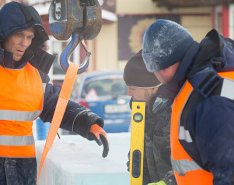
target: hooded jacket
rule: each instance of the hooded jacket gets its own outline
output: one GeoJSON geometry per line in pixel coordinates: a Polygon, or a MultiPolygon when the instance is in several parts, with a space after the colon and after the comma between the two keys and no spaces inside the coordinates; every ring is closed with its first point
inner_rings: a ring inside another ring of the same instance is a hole
{"type": "MultiPolygon", "coordinates": [[[[199,45],[194,43],[194,48],[187,52],[180,66],[175,75],[174,81],[177,85],[176,88],[178,93],[187,78],[193,86],[194,89],[186,104],[180,117],[182,125],[191,138],[193,142],[180,138],[179,140],[181,144],[194,161],[203,169],[213,174],[213,185],[222,185],[224,184],[229,185],[234,184],[232,179],[234,172],[234,149],[233,151],[234,143],[232,138],[233,136],[234,128],[233,121],[234,103],[232,99],[220,96],[220,92],[222,87],[223,81],[218,78],[215,80],[218,84],[210,84],[209,89],[204,92],[209,92],[209,94],[203,95],[199,88],[196,88],[196,83],[198,83],[201,78],[197,78],[196,74],[200,75],[203,70],[205,70],[204,76],[207,74],[206,67],[212,71],[213,70],[221,69],[224,65],[219,65],[217,58],[220,57],[219,43],[213,37],[213,32],[209,32],[199,45]],[[194,53],[191,53],[193,49],[194,53]]],[[[204,81],[208,82],[208,78],[204,81]]],[[[200,87],[205,84],[200,84],[200,87]]]]}
{"type": "MultiPolygon", "coordinates": [[[[0,48],[0,63],[4,68],[13,69],[24,69],[29,62],[35,68],[32,70],[38,71],[37,75],[42,79],[41,81],[45,87],[43,98],[43,104],[42,111],[39,117],[45,122],[51,122],[54,113],[60,90],[60,88],[49,83],[49,78],[47,74],[54,59],[54,57],[41,49],[42,44],[49,38],[42,25],[40,17],[36,10],[33,7],[24,5],[16,2],[10,2],[3,6],[0,12],[0,46],[6,38],[18,31],[32,27],[35,29],[35,36],[30,47],[26,51],[21,61],[15,62],[13,60],[12,53],[7,52],[2,48],[0,48]]],[[[37,171],[35,158],[6,158],[2,157],[0,160],[0,185],[20,183],[18,184],[31,185],[36,184],[36,175],[37,171]]],[[[103,120],[98,116],[87,109],[72,101],[69,101],[60,127],[67,130],[72,131],[88,139],[91,139],[89,132],[91,125],[96,123],[103,127],[103,120]]],[[[15,78],[11,81],[14,83],[15,78]]]]}
{"type": "MultiPolygon", "coordinates": [[[[35,28],[35,37],[32,42],[31,46],[26,50],[28,50],[21,61],[19,61],[19,65],[10,65],[14,62],[12,58],[12,54],[3,50],[0,53],[0,63],[4,63],[11,68],[23,68],[28,62],[37,61],[41,59],[47,59],[47,57],[43,58],[43,54],[48,53],[39,49],[44,42],[44,41],[48,40],[48,36],[44,29],[42,25],[41,19],[39,15],[35,9],[31,6],[27,6],[17,2],[10,2],[4,6],[0,11],[0,43],[4,42],[5,39],[14,33],[21,30],[31,27],[35,28]],[[37,54],[40,53],[40,55],[37,54]]],[[[85,137],[88,137],[88,133],[92,123],[96,122],[101,126],[103,126],[103,121],[100,117],[74,102],[69,101],[64,117],[61,124],[61,128],[68,130],[73,131],[85,137]]],[[[60,90],[60,88],[56,87],[49,83],[49,78],[39,66],[38,70],[41,76],[42,80],[46,85],[44,96],[44,103],[43,110],[40,117],[44,122],[51,122],[54,112],[60,90]]],[[[33,65],[37,68],[37,63],[33,65]]],[[[41,61],[45,63],[48,61],[41,61]]]]}
{"type": "MultiPolygon", "coordinates": [[[[45,73],[48,73],[51,66],[55,58],[55,57],[44,51],[41,48],[45,41],[49,39],[47,34],[43,27],[40,16],[36,10],[31,6],[27,6],[20,3],[15,2],[11,2],[4,5],[0,11],[0,43],[4,42],[5,39],[14,33],[21,30],[28,28],[34,28],[35,32],[35,36],[30,47],[26,51],[24,55],[22,63],[29,59],[29,61],[32,65],[40,70],[45,73]]],[[[12,67],[13,65],[12,58],[11,54],[3,50],[3,48],[0,48],[0,65],[7,65],[3,63],[6,62],[8,66],[12,67]]]]}
{"type": "Polygon", "coordinates": [[[6,38],[17,31],[32,27],[35,29],[36,33],[35,32],[35,37],[32,44],[33,46],[34,44],[35,48],[39,48],[43,42],[49,39],[47,34],[44,29],[42,25],[41,19],[37,11],[31,6],[27,6],[20,3],[14,2],[13,2],[6,4],[0,11],[0,42],[1,42],[6,38]]]}

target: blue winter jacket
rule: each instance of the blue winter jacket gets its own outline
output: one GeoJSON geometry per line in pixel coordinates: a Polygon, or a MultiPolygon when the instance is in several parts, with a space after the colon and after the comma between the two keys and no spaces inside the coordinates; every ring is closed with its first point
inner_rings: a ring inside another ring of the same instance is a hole
{"type": "MultiPolygon", "coordinates": [[[[184,122],[185,130],[188,130],[192,138],[193,142],[189,143],[182,141],[181,142],[185,149],[196,162],[204,169],[213,173],[214,178],[213,183],[215,185],[233,185],[234,183],[233,179],[234,175],[234,100],[219,96],[222,85],[220,82],[211,92],[208,97],[202,97],[195,89],[194,94],[198,97],[193,104],[188,102],[183,113],[181,122],[184,122]]],[[[178,84],[173,86],[176,87],[178,92],[185,80],[189,78],[198,71],[213,62],[212,65],[215,68],[217,64],[215,60],[212,59],[219,57],[219,44],[210,37],[207,36],[199,45],[199,51],[192,55],[189,50],[185,57],[187,61],[183,60],[173,80],[178,84]],[[183,65],[183,62],[188,64],[190,65],[183,65]]],[[[192,97],[188,100],[192,101],[192,97]]]]}

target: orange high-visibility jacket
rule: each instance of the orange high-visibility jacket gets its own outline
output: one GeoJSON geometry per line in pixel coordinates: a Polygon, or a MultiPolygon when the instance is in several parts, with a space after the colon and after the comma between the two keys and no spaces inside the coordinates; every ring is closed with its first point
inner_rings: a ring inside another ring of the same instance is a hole
{"type": "Polygon", "coordinates": [[[0,65],[0,82],[1,86],[0,95],[0,157],[24,158],[28,158],[35,157],[35,146],[32,129],[33,120],[41,113],[43,105],[43,87],[41,78],[39,73],[37,69],[36,69],[28,63],[23,68],[19,69],[12,69],[4,68],[0,65]]]}
{"type": "MultiPolygon", "coordinates": [[[[171,130],[170,132],[171,136],[170,140],[171,144],[171,152],[172,166],[176,179],[178,185],[213,185],[213,174],[203,169],[192,159],[179,142],[179,138],[185,138],[188,140],[191,138],[189,132],[183,129],[185,128],[180,125],[180,121],[184,107],[190,96],[193,90],[192,86],[187,80],[179,93],[175,99],[172,107],[171,124],[171,130]]],[[[227,81],[234,80],[234,72],[224,72],[218,73],[223,79],[224,77],[224,82],[227,81]]],[[[228,92],[223,91],[223,94],[219,95],[228,97],[228,92]]]]}

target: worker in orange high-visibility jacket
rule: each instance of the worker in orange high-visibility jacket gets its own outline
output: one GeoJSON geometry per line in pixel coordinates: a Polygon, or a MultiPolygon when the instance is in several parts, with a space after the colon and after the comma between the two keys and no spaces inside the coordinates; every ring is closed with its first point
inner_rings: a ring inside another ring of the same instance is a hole
{"type": "MultiPolygon", "coordinates": [[[[164,84],[159,89],[157,93],[156,102],[158,97],[160,103],[158,104],[161,108],[171,106],[168,102],[173,99],[171,118],[170,138],[171,150],[171,158],[172,166],[176,179],[178,185],[229,185],[234,184],[234,142],[233,138],[234,132],[234,126],[233,122],[234,118],[234,56],[233,41],[226,39],[215,30],[211,30],[200,43],[195,42],[190,33],[183,27],[174,21],[159,19],[147,28],[144,35],[142,55],[148,71],[154,72],[155,76],[164,84]],[[163,93],[161,92],[168,92],[168,94],[163,93]]],[[[166,185],[165,181],[152,183],[149,185],[166,185]]]]}
{"type": "MultiPolygon", "coordinates": [[[[24,5],[16,2],[11,2],[4,5],[0,11],[0,83],[1,87],[0,96],[0,185],[35,185],[37,170],[34,139],[32,129],[33,120],[39,117],[45,122],[51,122],[55,109],[60,89],[49,83],[49,78],[47,74],[54,58],[52,55],[41,49],[45,41],[49,39],[42,25],[40,17],[37,11],[31,6],[24,5]]],[[[103,144],[104,148],[102,157],[106,157],[108,153],[108,143],[105,132],[102,128],[104,123],[100,117],[74,102],[69,101],[60,127],[67,130],[75,132],[90,140],[96,140],[99,145],[103,144]]]]}

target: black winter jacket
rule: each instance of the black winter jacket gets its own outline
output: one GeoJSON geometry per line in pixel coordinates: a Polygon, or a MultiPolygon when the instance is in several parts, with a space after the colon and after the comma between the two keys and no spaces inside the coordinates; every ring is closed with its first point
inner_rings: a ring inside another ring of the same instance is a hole
{"type": "MultiPolygon", "coordinates": [[[[145,137],[145,167],[148,168],[148,174],[150,182],[155,182],[163,180],[169,185],[176,185],[175,180],[172,174],[172,170],[170,158],[170,116],[171,110],[170,106],[160,109],[157,108],[157,96],[152,99],[150,104],[147,108],[146,112],[145,137]]],[[[147,174],[144,174],[146,178],[147,174]]],[[[144,178],[145,182],[147,180],[144,178]]]]}
{"type": "Polygon", "coordinates": [[[171,110],[170,105],[162,109],[158,109],[155,101],[156,97],[154,97],[146,108],[145,130],[144,153],[143,179],[143,185],[147,185],[149,183],[153,182],[157,182],[163,180],[169,185],[176,185],[174,175],[173,177],[170,156],[170,116],[171,110]]]}

